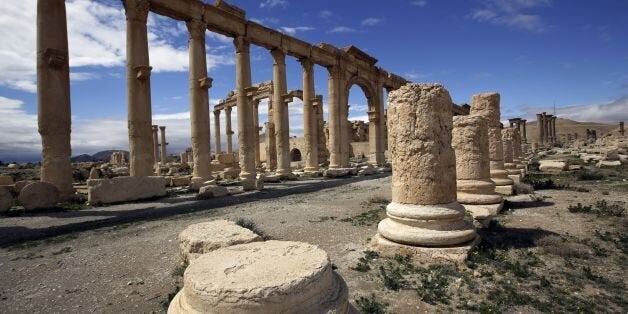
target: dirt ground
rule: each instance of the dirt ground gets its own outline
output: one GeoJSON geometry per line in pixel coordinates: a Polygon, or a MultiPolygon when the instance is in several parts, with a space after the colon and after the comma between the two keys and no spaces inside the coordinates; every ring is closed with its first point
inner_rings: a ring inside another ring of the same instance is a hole
{"type": "Polygon", "coordinates": [[[390,199],[390,175],[328,180],[307,180],[267,185],[266,191],[239,194],[231,197],[197,202],[190,194],[172,195],[163,199],[107,207],[40,211],[35,213],[15,213],[0,217],[0,310],[5,313],[82,313],[86,312],[119,313],[165,312],[170,299],[181,286],[183,269],[177,259],[177,236],[187,225],[208,220],[245,218],[253,221],[260,232],[274,239],[310,242],[327,251],[338,272],[348,284],[351,302],[358,311],[375,313],[460,312],[605,312],[626,313],[628,309],[625,269],[628,241],[625,211],[628,194],[627,170],[623,169],[598,181],[578,180],[578,173],[554,176],[536,175],[534,184],[543,189],[536,192],[536,202],[508,201],[506,210],[489,227],[478,230],[484,240],[464,265],[412,265],[406,257],[384,258],[366,250],[366,244],[373,235],[390,199]],[[554,186],[546,182],[550,177],[554,186]]]}

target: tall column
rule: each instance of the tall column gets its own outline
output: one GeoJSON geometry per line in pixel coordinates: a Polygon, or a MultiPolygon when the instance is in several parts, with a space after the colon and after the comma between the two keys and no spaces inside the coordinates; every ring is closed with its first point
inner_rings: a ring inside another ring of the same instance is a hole
{"type": "Polygon", "coordinates": [[[253,124],[253,110],[250,97],[248,94],[248,90],[251,86],[250,48],[250,44],[245,37],[240,36],[234,39],[234,44],[236,48],[236,79],[237,101],[238,127],[239,154],[240,166],[240,177],[244,191],[255,189],[256,178],[253,124]]]}
{"type": "Polygon", "coordinates": [[[536,114],[537,118],[538,139],[539,146],[540,145],[542,145],[544,140],[544,128],[543,115],[541,114],[536,114]]]}
{"type": "Polygon", "coordinates": [[[127,25],[127,95],[130,165],[130,176],[153,176],[153,165],[154,157],[151,136],[151,127],[152,123],[151,108],[150,80],[151,68],[149,64],[147,29],[147,18],[149,10],[149,0],[124,0],[127,25]]]}
{"type": "Polygon", "coordinates": [[[279,48],[271,51],[273,59],[273,116],[275,127],[277,158],[277,168],[276,173],[280,175],[288,175],[291,171],[289,154],[290,150],[289,135],[289,121],[287,104],[282,100],[287,91],[285,55],[285,51],[279,48]]]}
{"type": "Polygon", "coordinates": [[[153,124],[152,128],[152,132],[153,150],[153,161],[155,164],[159,163],[159,150],[158,131],[158,126],[153,124]]]}
{"type": "Polygon", "coordinates": [[[473,94],[470,115],[479,115],[485,117],[487,120],[489,139],[489,148],[490,170],[491,180],[496,184],[496,192],[506,195],[511,195],[513,192],[513,183],[512,179],[508,178],[508,174],[504,168],[503,153],[503,148],[501,132],[500,117],[500,97],[499,93],[484,93],[474,95],[473,94]]]}
{"type": "Polygon", "coordinates": [[[65,0],[37,0],[37,85],[38,125],[42,143],[42,152],[41,181],[49,182],[58,188],[62,202],[68,200],[74,195],[71,161],[71,114],[68,43],[65,0]]]}
{"type": "Polygon", "coordinates": [[[552,133],[554,141],[555,144],[557,141],[556,124],[557,117],[556,116],[552,116],[552,133]]]}
{"type": "Polygon", "coordinates": [[[526,126],[527,120],[523,119],[522,121],[521,119],[522,129],[522,143],[527,143],[527,135],[526,126]]]}
{"type": "Polygon", "coordinates": [[[262,167],[261,166],[261,161],[260,142],[259,129],[260,131],[259,122],[259,111],[258,113],[259,105],[260,100],[255,100],[252,102],[253,106],[253,120],[254,138],[255,160],[255,164],[256,168],[262,167]]]}
{"type": "Polygon", "coordinates": [[[371,137],[371,132],[375,132],[375,138],[371,138],[375,140],[374,148],[370,152],[370,161],[376,166],[383,166],[385,163],[385,158],[384,154],[385,148],[385,133],[384,126],[385,122],[384,113],[384,93],[383,78],[381,74],[380,74],[375,85],[374,105],[374,113],[369,113],[369,145],[370,147],[371,137]],[[370,128],[372,123],[375,128],[370,128]]]}
{"type": "Polygon", "coordinates": [[[275,129],[274,124],[271,120],[265,123],[266,139],[266,165],[267,169],[271,171],[275,171],[277,166],[277,158],[275,142],[275,129]]]}
{"type": "Polygon", "coordinates": [[[318,164],[325,163],[327,162],[327,143],[325,135],[324,127],[323,112],[323,104],[322,97],[319,95],[313,99],[312,103],[314,115],[315,115],[316,133],[314,137],[317,143],[316,145],[317,149],[316,152],[317,156],[318,164]]]}
{"type": "Polygon", "coordinates": [[[210,132],[209,109],[209,102],[208,89],[211,88],[212,79],[207,76],[207,72],[205,34],[208,26],[202,21],[193,19],[187,22],[187,26],[189,33],[189,69],[190,91],[190,113],[191,133],[192,151],[194,164],[192,176],[196,178],[207,179],[211,177],[210,163],[210,132]]]}
{"type": "Polygon", "coordinates": [[[219,110],[214,110],[214,125],[215,145],[215,149],[216,159],[218,155],[222,153],[221,142],[221,134],[220,119],[220,115],[221,111],[219,110]]]}
{"type": "MultiPolygon", "coordinates": [[[[446,89],[441,84],[406,84],[389,95],[390,105],[388,111],[390,148],[392,159],[392,201],[386,208],[387,218],[378,223],[378,233],[371,242],[372,247],[384,255],[405,254],[416,260],[446,258],[452,258],[456,253],[449,251],[455,246],[457,254],[465,256],[471,248],[469,242],[476,240],[476,231],[472,224],[464,221],[465,209],[457,202],[456,187],[455,155],[451,146],[452,116],[452,101],[446,89]],[[432,248],[426,251],[424,247],[432,248]]],[[[454,259],[465,259],[459,256],[454,259]]]]}
{"type": "Polygon", "coordinates": [[[340,105],[338,109],[340,118],[340,127],[342,131],[340,137],[341,143],[341,167],[346,168],[350,167],[351,142],[352,136],[352,130],[351,125],[348,119],[349,106],[348,101],[349,96],[348,91],[345,87],[346,86],[345,81],[341,77],[339,92],[341,101],[340,105]]]}
{"type": "Polygon", "coordinates": [[[503,150],[503,155],[504,167],[508,174],[511,179],[518,183],[518,179],[520,178],[521,172],[516,166],[514,156],[514,138],[515,128],[505,128],[501,130],[503,150]]]}
{"type": "Polygon", "coordinates": [[[167,145],[165,131],[166,127],[164,126],[160,126],[159,129],[160,129],[161,139],[161,162],[165,164],[167,161],[167,145]]]}
{"type": "Polygon", "coordinates": [[[329,134],[328,143],[328,149],[330,154],[329,159],[329,168],[341,168],[341,148],[340,150],[341,142],[341,126],[340,121],[341,119],[339,110],[340,102],[340,66],[333,66],[328,68],[329,75],[328,80],[328,130],[329,134]]]}
{"type": "Polygon", "coordinates": [[[489,146],[487,121],[483,116],[453,116],[452,145],[455,151],[456,163],[456,172],[457,200],[479,221],[496,215],[503,206],[503,197],[495,192],[495,184],[490,178],[489,146]]]}
{"type": "Polygon", "coordinates": [[[227,144],[227,154],[232,154],[233,152],[233,148],[232,137],[234,133],[232,129],[232,122],[231,117],[232,107],[225,107],[225,112],[226,118],[225,116],[226,121],[225,122],[226,126],[227,144]]]}
{"type": "Polygon", "coordinates": [[[300,60],[303,71],[303,112],[304,126],[305,152],[305,162],[306,160],[304,171],[307,172],[318,172],[318,141],[316,137],[317,133],[317,118],[313,108],[313,101],[315,96],[314,87],[314,71],[313,62],[309,59],[305,58],[300,60]]]}

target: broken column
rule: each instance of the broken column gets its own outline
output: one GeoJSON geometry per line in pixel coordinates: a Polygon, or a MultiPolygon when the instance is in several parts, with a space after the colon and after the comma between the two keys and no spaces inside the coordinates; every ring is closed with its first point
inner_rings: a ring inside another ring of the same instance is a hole
{"type": "Polygon", "coordinates": [[[537,118],[538,139],[537,141],[538,145],[543,145],[544,141],[544,137],[543,116],[542,114],[536,114],[537,118]]]}
{"type": "Polygon", "coordinates": [[[238,245],[222,248],[200,256],[191,262],[184,274],[184,286],[169,304],[168,313],[174,314],[185,313],[286,313],[345,313],[349,312],[348,291],[345,281],[335,272],[326,252],[313,245],[300,242],[278,241],[266,241],[238,245]]]}
{"type": "Polygon", "coordinates": [[[454,116],[453,121],[452,144],[455,151],[456,163],[456,173],[457,199],[476,219],[481,221],[496,215],[503,206],[503,197],[495,192],[495,184],[490,178],[489,146],[488,139],[488,129],[485,118],[481,116],[454,116]]]}
{"type": "Polygon", "coordinates": [[[211,178],[210,161],[210,133],[209,110],[209,101],[208,90],[212,84],[212,79],[208,77],[207,73],[206,50],[206,42],[205,37],[207,26],[204,21],[193,19],[186,23],[189,34],[189,62],[190,108],[191,137],[193,161],[193,176],[192,180],[196,182],[201,182],[211,178]]]}
{"type": "Polygon", "coordinates": [[[504,167],[507,173],[508,173],[508,177],[512,179],[514,183],[520,183],[521,176],[521,172],[518,168],[517,170],[514,160],[513,137],[514,129],[510,128],[506,128],[501,130],[502,137],[503,153],[503,157],[504,167]]]}
{"type": "Polygon", "coordinates": [[[471,115],[479,115],[485,117],[487,120],[489,139],[489,153],[491,180],[496,184],[496,192],[505,195],[512,195],[513,191],[513,181],[508,177],[508,173],[504,170],[503,152],[503,148],[501,132],[500,115],[500,95],[497,93],[480,93],[472,96],[472,103],[470,111],[471,115]]]}
{"type": "Polygon", "coordinates": [[[68,200],[74,195],[71,159],[71,115],[69,65],[68,43],[65,0],[38,0],[37,5],[37,87],[38,125],[42,143],[41,180],[52,184],[57,188],[62,201],[68,200]]]}
{"type": "Polygon", "coordinates": [[[523,119],[524,120],[521,120],[522,127],[522,131],[521,135],[522,139],[522,143],[527,143],[527,135],[526,126],[527,120],[523,119]]]}
{"type": "Polygon", "coordinates": [[[526,166],[527,162],[525,162],[522,150],[522,142],[521,135],[518,129],[513,129],[513,163],[515,164],[515,168],[520,170],[522,176],[526,175],[526,166]]]}
{"type": "Polygon", "coordinates": [[[124,4],[127,23],[127,96],[130,162],[130,176],[153,176],[154,154],[151,138],[151,127],[152,123],[151,108],[150,80],[151,68],[149,64],[147,25],[147,18],[149,10],[149,0],[124,0],[124,4]]]}
{"type": "Polygon", "coordinates": [[[457,202],[456,187],[455,156],[451,144],[452,118],[452,102],[447,90],[441,84],[407,84],[389,94],[388,120],[389,130],[389,148],[392,160],[393,173],[392,178],[392,201],[387,207],[387,217],[378,224],[378,233],[371,242],[372,248],[386,255],[411,255],[415,261],[430,261],[440,259],[461,261],[465,259],[476,238],[476,233],[472,224],[464,221],[465,212],[464,207],[457,202]]]}

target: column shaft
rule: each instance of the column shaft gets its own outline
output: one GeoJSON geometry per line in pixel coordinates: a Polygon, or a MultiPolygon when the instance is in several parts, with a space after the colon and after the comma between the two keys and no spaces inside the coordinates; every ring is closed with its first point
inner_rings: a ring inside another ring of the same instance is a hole
{"type": "Polygon", "coordinates": [[[218,155],[222,153],[221,142],[221,137],[220,116],[220,110],[215,110],[214,113],[214,125],[215,145],[215,149],[216,159],[218,155]]]}
{"type": "Polygon", "coordinates": [[[152,128],[152,132],[153,150],[153,161],[155,164],[159,163],[159,150],[158,131],[158,126],[153,124],[152,128]]]}
{"type": "Polygon", "coordinates": [[[152,123],[151,108],[150,80],[151,68],[149,64],[149,57],[147,31],[147,18],[149,10],[149,0],[124,0],[127,24],[127,95],[130,165],[130,176],[153,176],[153,168],[154,156],[151,138],[152,134],[151,127],[152,123]]]}
{"type": "Polygon", "coordinates": [[[189,33],[189,69],[190,91],[190,112],[191,134],[192,150],[194,166],[193,167],[193,177],[207,179],[211,177],[210,162],[210,132],[209,109],[209,102],[208,89],[211,88],[212,79],[207,77],[206,49],[205,44],[205,36],[207,25],[203,22],[199,20],[192,20],[187,22],[187,26],[189,33]]]}
{"type": "Polygon", "coordinates": [[[277,170],[277,159],[276,142],[276,138],[274,120],[274,114],[273,114],[275,103],[273,100],[273,95],[270,95],[268,102],[268,114],[266,128],[266,166],[268,170],[273,171],[277,170]]]}
{"type": "Polygon", "coordinates": [[[540,146],[543,143],[544,139],[544,135],[543,118],[542,114],[537,114],[537,120],[538,138],[538,142],[540,146]]]}
{"type": "Polygon", "coordinates": [[[237,100],[238,128],[239,153],[240,167],[241,167],[240,178],[243,182],[243,186],[244,190],[250,190],[256,187],[254,183],[256,178],[255,159],[253,123],[253,110],[250,97],[247,94],[247,89],[251,87],[250,46],[246,38],[242,37],[237,37],[234,41],[236,49],[236,78],[237,100]]]}
{"type": "Polygon", "coordinates": [[[328,80],[328,130],[329,134],[328,139],[328,149],[330,154],[329,159],[329,168],[341,168],[341,148],[340,150],[341,142],[341,126],[340,121],[341,119],[339,110],[340,102],[339,95],[340,85],[340,68],[337,66],[333,66],[328,68],[329,75],[328,80]]]}
{"type": "Polygon", "coordinates": [[[303,117],[304,121],[305,157],[306,164],[304,170],[307,172],[318,172],[318,141],[316,137],[317,133],[317,124],[316,114],[313,109],[313,100],[315,96],[314,87],[314,70],[312,61],[308,59],[302,59],[301,61],[303,72],[303,117]]]}
{"type": "Polygon", "coordinates": [[[283,97],[287,92],[285,53],[282,49],[276,49],[271,51],[273,59],[273,98],[274,102],[273,111],[273,115],[275,126],[277,157],[277,174],[284,174],[291,173],[291,170],[289,154],[290,150],[288,112],[287,104],[283,102],[283,97]]]}
{"type": "Polygon", "coordinates": [[[255,160],[255,164],[256,168],[261,167],[261,156],[260,147],[259,124],[259,111],[258,113],[259,107],[259,100],[254,100],[253,103],[253,120],[254,138],[255,160]]]}
{"type": "Polygon", "coordinates": [[[233,132],[234,133],[232,129],[231,114],[232,108],[230,107],[225,107],[226,120],[225,122],[226,126],[227,142],[227,154],[232,154],[233,152],[232,139],[233,132]]]}
{"type": "Polygon", "coordinates": [[[41,180],[55,185],[60,192],[61,200],[69,200],[73,195],[73,179],[70,159],[71,155],[71,114],[68,43],[65,2],[61,0],[38,0],[37,5],[37,85],[38,125],[42,143],[42,155],[41,180]]]}
{"type": "Polygon", "coordinates": [[[165,131],[166,127],[164,126],[160,126],[161,138],[161,161],[162,163],[166,163],[167,161],[167,145],[165,131]]]}

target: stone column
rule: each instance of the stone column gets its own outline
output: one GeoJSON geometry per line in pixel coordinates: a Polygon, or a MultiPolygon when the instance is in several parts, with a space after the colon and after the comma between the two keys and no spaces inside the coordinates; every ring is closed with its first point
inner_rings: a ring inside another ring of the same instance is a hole
{"type": "Polygon", "coordinates": [[[441,84],[406,84],[389,95],[388,121],[389,127],[389,147],[392,158],[392,201],[387,207],[387,217],[378,224],[378,233],[371,242],[374,249],[385,255],[409,255],[416,261],[432,261],[439,258],[463,261],[477,236],[472,224],[464,221],[465,209],[457,202],[456,187],[455,155],[451,145],[452,117],[452,102],[448,92],[441,84]]]}
{"type": "Polygon", "coordinates": [[[308,57],[300,60],[303,72],[303,109],[305,152],[304,150],[305,163],[304,172],[319,172],[318,161],[318,142],[316,138],[317,132],[317,118],[313,108],[313,101],[315,96],[314,85],[314,72],[313,63],[308,57]]]}
{"type": "Polygon", "coordinates": [[[158,126],[156,125],[152,125],[152,131],[153,151],[153,160],[155,164],[159,163],[159,150],[158,131],[158,126]]]}
{"type": "Polygon", "coordinates": [[[216,160],[218,155],[222,153],[221,142],[221,134],[220,119],[220,115],[221,111],[219,110],[214,110],[214,126],[215,144],[215,148],[216,160]]]}
{"type": "Polygon", "coordinates": [[[536,114],[537,118],[538,139],[538,144],[541,145],[543,144],[544,140],[544,126],[543,115],[541,114],[536,114]]]}
{"type": "Polygon", "coordinates": [[[351,143],[352,135],[352,128],[351,124],[348,119],[349,106],[348,101],[348,91],[345,87],[345,81],[341,78],[341,84],[339,90],[341,102],[338,110],[340,118],[340,123],[341,133],[340,137],[341,143],[341,168],[349,168],[350,166],[351,143]]]}
{"type": "Polygon", "coordinates": [[[379,145],[378,141],[379,133],[379,113],[376,111],[370,110],[367,112],[368,116],[368,126],[369,132],[368,136],[369,146],[369,162],[374,166],[378,166],[383,161],[379,157],[378,151],[379,145]]]}
{"type": "Polygon", "coordinates": [[[260,129],[259,124],[259,106],[260,100],[252,100],[253,108],[253,122],[254,138],[255,160],[255,168],[261,168],[261,161],[260,142],[260,138],[259,133],[260,129]]]}
{"type": "Polygon", "coordinates": [[[624,136],[625,132],[624,127],[624,122],[622,121],[620,122],[619,123],[619,132],[621,136],[624,136]]]}
{"type": "Polygon", "coordinates": [[[234,133],[232,129],[232,122],[231,117],[232,107],[225,107],[226,120],[225,122],[226,126],[227,144],[227,154],[233,154],[232,137],[234,133]]]}
{"type": "Polygon", "coordinates": [[[513,161],[515,165],[515,168],[520,170],[520,173],[523,177],[526,173],[526,164],[527,164],[524,160],[522,144],[521,134],[518,129],[513,129],[513,143],[512,141],[513,148],[513,161]]]}
{"type": "Polygon", "coordinates": [[[522,121],[521,119],[522,127],[522,141],[523,143],[527,143],[527,135],[526,126],[527,120],[523,119],[522,121]]]}
{"type": "Polygon", "coordinates": [[[557,141],[556,124],[557,116],[552,116],[552,123],[551,121],[552,130],[553,142],[556,143],[557,141]]]}
{"type": "Polygon", "coordinates": [[[495,192],[495,184],[490,178],[489,146],[487,120],[481,116],[453,116],[452,145],[455,151],[456,163],[456,173],[457,199],[477,220],[482,221],[498,214],[504,204],[503,197],[495,192]]]}
{"type": "Polygon", "coordinates": [[[254,146],[253,117],[253,108],[249,94],[249,89],[251,85],[250,48],[250,44],[245,37],[240,36],[234,39],[234,44],[236,48],[236,79],[237,101],[238,127],[239,154],[240,168],[240,177],[244,191],[255,189],[256,185],[255,152],[254,146]]]}
{"type": "Polygon", "coordinates": [[[328,149],[330,154],[329,159],[329,168],[340,168],[342,156],[341,155],[341,125],[340,121],[341,119],[339,111],[340,101],[340,67],[338,66],[333,66],[328,68],[329,75],[328,80],[328,130],[329,134],[328,141],[328,149]]]}
{"type": "Polygon", "coordinates": [[[266,135],[266,161],[268,170],[275,171],[277,167],[277,157],[275,141],[275,130],[274,123],[271,121],[265,123],[266,135]]]}
{"type": "Polygon", "coordinates": [[[167,145],[165,131],[166,127],[164,126],[160,126],[159,129],[160,129],[161,139],[161,160],[164,165],[167,161],[167,145]]]}
{"type": "Polygon", "coordinates": [[[209,101],[208,90],[212,84],[212,79],[207,76],[207,71],[205,37],[207,26],[204,21],[192,19],[186,23],[189,34],[189,69],[190,91],[190,112],[191,136],[193,160],[194,162],[192,175],[194,180],[202,181],[211,178],[210,161],[210,132],[209,109],[209,101]]]}
{"type": "Polygon", "coordinates": [[[318,163],[319,164],[328,162],[327,157],[327,147],[326,145],[327,143],[324,130],[323,109],[323,104],[322,97],[319,95],[313,99],[312,103],[314,115],[315,115],[316,133],[313,138],[317,141],[316,147],[317,149],[316,151],[318,163]]]}
{"type": "Polygon", "coordinates": [[[514,147],[513,149],[514,133],[515,129],[511,128],[506,128],[501,130],[502,138],[503,152],[504,160],[504,167],[508,174],[508,177],[512,179],[514,183],[520,183],[521,176],[521,172],[516,166],[514,159],[514,147]]]}
{"type": "Polygon", "coordinates": [[[37,0],[37,85],[38,125],[42,143],[42,151],[41,180],[53,184],[58,190],[62,201],[70,200],[74,194],[71,161],[71,114],[68,43],[65,0],[37,0]]]}
{"type": "Polygon", "coordinates": [[[275,128],[277,157],[277,168],[276,173],[280,175],[286,175],[291,174],[290,158],[289,154],[290,150],[289,135],[289,120],[287,103],[284,103],[283,98],[287,91],[285,56],[285,51],[281,49],[275,49],[270,52],[273,58],[273,116],[275,128]]]}
{"type": "Polygon", "coordinates": [[[149,10],[149,0],[124,0],[127,24],[127,96],[130,162],[130,176],[149,176],[153,175],[154,154],[152,149],[151,134],[152,117],[151,111],[150,76],[152,69],[149,65],[149,60],[147,30],[147,18],[149,10]]]}
{"type": "Polygon", "coordinates": [[[503,148],[501,132],[500,117],[500,95],[497,93],[484,93],[474,95],[473,94],[470,115],[479,115],[485,117],[487,120],[489,139],[489,148],[490,170],[491,180],[496,184],[496,192],[505,195],[511,195],[513,192],[513,183],[512,179],[508,178],[508,174],[504,168],[503,153],[503,148]]]}

